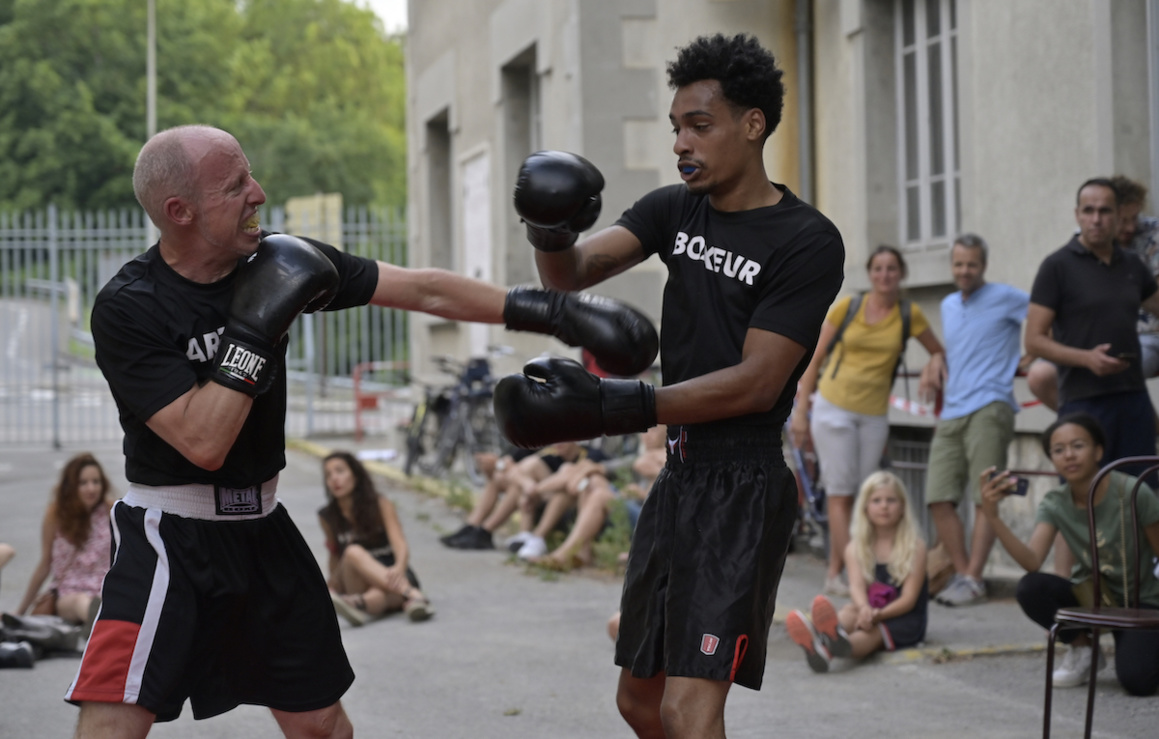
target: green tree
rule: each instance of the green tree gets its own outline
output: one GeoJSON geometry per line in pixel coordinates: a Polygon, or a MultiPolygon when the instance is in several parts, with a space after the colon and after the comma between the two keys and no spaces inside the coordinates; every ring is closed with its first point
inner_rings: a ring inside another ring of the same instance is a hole
{"type": "MultiPolygon", "coordinates": [[[[318,191],[341,192],[349,205],[405,203],[405,82],[401,39],[387,37],[373,13],[337,0],[157,0],[158,128],[203,122],[230,130],[242,143],[272,203],[318,191]]],[[[145,52],[146,4],[139,0],[0,0],[0,210],[26,210],[54,202],[64,209],[133,207],[130,172],[145,135],[145,52]]]]}

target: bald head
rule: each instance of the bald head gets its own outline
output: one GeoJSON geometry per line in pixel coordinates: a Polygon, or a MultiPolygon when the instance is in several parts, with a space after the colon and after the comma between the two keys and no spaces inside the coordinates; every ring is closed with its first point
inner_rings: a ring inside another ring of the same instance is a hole
{"type": "Polygon", "coordinates": [[[235,138],[223,130],[203,125],[186,125],[165,130],[153,136],[140,151],[133,171],[133,187],[136,198],[157,227],[164,229],[164,203],[172,197],[179,197],[191,201],[195,200],[195,186],[196,164],[211,146],[225,142],[236,144],[235,138]]]}

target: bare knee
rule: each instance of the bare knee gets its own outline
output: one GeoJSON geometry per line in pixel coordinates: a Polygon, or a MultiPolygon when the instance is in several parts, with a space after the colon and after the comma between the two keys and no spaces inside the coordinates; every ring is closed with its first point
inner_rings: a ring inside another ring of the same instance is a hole
{"type": "Polygon", "coordinates": [[[135,705],[116,703],[82,702],[74,739],[92,739],[132,737],[146,737],[155,719],[155,715],[142,707],[135,705]]]}
{"type": "Polygon", "coordinates": [[[298,712],[290,712],[271,709],[284,735],[289,739],[353,739],[353,727],[340,702],[337,702],[328,707],[312,711],[298,712]]]}
{"type": "Polygon", "coordinates": [[[621,676],[616,698],[618,711],[640,739],[665,739],[665,731],[661,719],[660,708],[663,691],[663,675],[649,679],[632,678],[626,670],[621,676]]]}

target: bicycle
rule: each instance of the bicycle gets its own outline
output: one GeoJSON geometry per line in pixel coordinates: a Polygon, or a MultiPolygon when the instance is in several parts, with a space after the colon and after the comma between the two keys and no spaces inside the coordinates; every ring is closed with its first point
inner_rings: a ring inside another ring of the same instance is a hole
{"type": "MultiPolygon", "coordinates": [[[[441,371],[457,377],[454,385],[424,387],[423,397],[416,405],[407,433],[405,471],[409,476],[417,470],[427,475],[442,476],[454,470],[460,462],[469,480],[476,485],[483,485],[486,477],[479,467],[477,455],[483,453],[499,453],[500,436],[493,412],[492,399],[494,384],[489,360],[484,357],[471,358],[465,364],[449,356],[437,356],[432,358],[441,371]]],[[[494,353],[502,349],[493,347],[489,351],[494,353]]]]}

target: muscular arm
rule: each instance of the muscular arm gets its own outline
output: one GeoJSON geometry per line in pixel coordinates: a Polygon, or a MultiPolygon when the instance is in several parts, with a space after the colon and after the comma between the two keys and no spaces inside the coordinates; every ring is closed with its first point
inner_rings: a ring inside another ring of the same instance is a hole
{"type": "Polygon", "coordinates": [[[1024,339],[1025,351],[1029,354],[1049,360],[1058,364],[1086,368],[1098,376],[1113,374],[1127,369],[1130,363],[1107,354],[1110,344],[1102,344],[1090,349],[1083,349],[1067,346],[1053,339],[1049,332],[1056,313],[1053,309],[1031,302],[1028,308],[1024,339]]]}
{"type": "Polygon", "coordinates": [[[667,424],[685,424],[700,423],[767,411],[774,405],[806,350],[803,346],[779,334],[759,329],[749,328],[739,364],[669,386],[655,388],[657,422],[667,424]]]}
{"type": "Polygon", "coordinates": [[[645,256],[641,243],[629,230],[621,226],[611,226],[592,235],[575,246],[558,252],[536,251],[535,258],[541,280],[546,287],[569,291],[581,290],[618,274],[643,261],[645,256]]]}
{"type": "Polygon", "coordinates": [[[379,276],[377,285],[370,302],[375,305],[425,313],[448,319],[496,324],[504,322],[503,313],[507,292],[506,288],[439,269],[408,269],[378,261],[379,276]]]}
{"type": "Polygon", "coordinates": [[[201,386],[194,385],[185,393],[150,417],[146,423],[148,427],[193,464],[210,471],[219,469],[233,446],[252,407],[253,399],[247,395],[214,382],[209,382],[201,386]]]}

